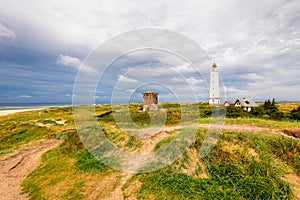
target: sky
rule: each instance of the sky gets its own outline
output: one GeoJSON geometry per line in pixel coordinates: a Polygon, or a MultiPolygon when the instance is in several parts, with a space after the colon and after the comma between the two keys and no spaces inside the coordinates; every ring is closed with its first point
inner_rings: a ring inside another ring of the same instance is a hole
{"type": "Polygon", "coordinates": [[[96,102],[142,101],[140,93],[151,88],[159,92],[159,100],[164,101],[208,101],[209,93],[207,84],[211,65],[216,62],[220,70],[222,93],[221,100],[245,97],[259,101],[274,98],[280,101],[300,101],[300,0],[255,0],[251,1],[241,0],[208,1],[196,0],[185,1],[181,0],[168,1],[164,0],[153,1],[147,0],[142,1],[134,0],[94,0],[81,1],[77,0],[46,0],[42,1],[28,0],[21,1],[13,0],[1,0],[0,5],[0,103],[17,103],[34,102],[38,103],[57,102],[71,102],[76,95],[73,91],[78,71],[86,71],[86,79],[96,74],[101,76],[98,83],[94,87],[94,98],[96,102]],[[191,64],[174,53],[157,49],[140,49],[132,51],[120,56],[111,63],[102,74],[95,73],[93,68],[85,65],[89,58],[101,44],[125,32],[143,28],[150,28],[170,30],[185,36],[199,45],[207,55],[202,64],[196,67],[199,71],[193,71],[191,64]]]}

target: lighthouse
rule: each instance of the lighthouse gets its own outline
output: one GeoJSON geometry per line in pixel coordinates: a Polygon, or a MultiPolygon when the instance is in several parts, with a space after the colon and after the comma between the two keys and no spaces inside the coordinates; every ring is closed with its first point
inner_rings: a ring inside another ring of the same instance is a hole
{"type": "Polygon", "coordinates": [[[209,104],[220,104],[220,98],[219,81],[219,70],[215,62],[212,66],[210,73],[210,89],[209,104]]]}

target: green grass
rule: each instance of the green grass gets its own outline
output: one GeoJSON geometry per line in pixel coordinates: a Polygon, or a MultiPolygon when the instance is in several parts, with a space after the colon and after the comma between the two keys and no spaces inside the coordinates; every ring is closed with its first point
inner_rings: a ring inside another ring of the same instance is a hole
{"type": "Polygon", "coordinates": [[[169,136],[164,138],[155,144],[154,149],[154,151],[156,151],[160,148],[162,148],[168,145],[173,140],[175,136],[173,135],[171,136],[169,136]]]}
{"type": "Polygon", "coordinates": [[[92,175],[104,175],[114,172],[109,167],[104,165],[97,160],[85,149],[76,133],[68,133],[67,137],[62,145],[48,152],[42,156],[42,161],[39,167],[29,174],[22,184],[24,192],[29,194],[30,199],[46,199],[50,198],[61,199],[83,199],[84,195],[83,194],[85,184],[88,182],[87,176],[92,175]],[[49,188],[56,189],[56,193],[49,192],[49,188]],[[62,188],[56,188],[63,183],[62,188]]]}
{"type": "MultiPolygon", "coordinates": [[[[187,141],[186,135],[189,129],[179,131],[175,130],[167,137],[162,139],[155,144],[153,150],[159,155],[163,152],[170,158],[179,152],[183,152],[182,156],[168,166],[154,172],[138,173],[132,176],[123,186],[124,197],[134,197],[138,199],[293,199],[292,187],[283,177],[288,173],[295,172],[300,174],[300,141],[295,139],[281,136],[270,136],[241,131],[230,131],[222,133],[216,145],[207,157],[200,159],[198,155],[206,133],[207,129],[199,129],[191,144],[186,150],[182,149],[187,141]],[[176,144],[176,148],[168,149],[169,144],[176,144]],[[208,176],[200,176],[205,172],[208,176]]],[[[90,154],[80,140],[74,128],[71,108],[52,108],[46,110],[21,113],[0,117],[0,156],[17,148],[21,145],[43,138],[57,138],[65,140],[61,145],[44,154],[39,167],[29,174],[22,184],[23,192],[27,194],[30,199],[106,199],[110,198],[111,193],[120,183],[121,173],[101,163],[90,154]],[[54,122],[61,119],[67,121],[66,125],[60,125],[54,122]],[[40,127],[36,123],[51,124],[51,127],[40,127]]],[[[119,110],[111,111],[111,105],[97,105],[95,109],[97,118],[107,137],[114,144],[129,151],[138,151],[142,144],[140,138],[128,134],[118,126],[114,119],[114,115],[119,110]]],[[[246,124],[266,128],[300,128],[299,122],[291,121],[277,121],[265,119],[249,118],[231,118],[226,120],[226,124],[246,124]]],[[[130,104],[129,114],[135,123],[144,127],[149,127],[149,116],[160,117],[163,113],[143,113],[141,104],[130,104]]],[[[181,115],[178,104],[168,103],[159,104],[166,109],[166,125],[175,126],[180,123],[181,115]]],[[[208,103],[199,103],[200,123],[210,123],[210,118],[205,113],[209,108],[208,103]]],[[[146,168],[160,163],[150,163],[146,168]]],[[[110,148],[109,144],[106,148],[110,148]]]]}
{"type": "Polygon", "coordinates": [[[300,128],[300,123],[294,120],[287,120],[279,121],[266,119],[256,118],[226,118],[225,121],[226,123],[231,124],[246,124],[253,125],[261,127],[272,128],[292,128],[290,127],[300,128]]]}
{"type": "Polygon", "coordinates": [[[31,111],[22,113],[18,113],[6,116],[0,117],[0,155],[9,152],[23,144],[39,139],[44,138],[54,138],[59,137],[60,133],[59,132],[63,129],[74,128],[74,125],[72,115],[72,111],[70,107],[62,107],[60,108],[51,108],[39,111],[31,111]],[[55,120],[60,120],[62,119],[67,121],[67,125],[60,125],[55,122],[55,120]],[[45,124],[50,124],[50,127],[41,127],[36,124],[39,122],[45,124]]]}
{"type": "MultiPolygon", "coordinates": [[[[185,162],[188,166],[189,160],[183,156],[180,161],[174,163],[174,164],[159,171],[136,175],[133,179],[138,179],[143,183],[138,193],[138,199],[145,199],[151,198],[156,199],[292,199],[292,190],[289,184],[283,180],[284,172],[285,168],[275,162],[275,156],[283,163],[288,162],[293,169],[297,171],[298,167],[293,163],[293,158],[299,157],[299,141],[295,142],[294,146],[290,146],[293,140],[289,139],[282,144],[277,146],[277,150],[274,153],[273,142],[281,139],[276,137],[271,139],[265,136],[260,137],[256,135],[248,133],[247,134],[241,133],[230,132],[223,135],[209,156],[201,160],[206,163],[209,172],[210,178],[199,178],[193,177],[179,171],[175,166],[180,162],[185,162]],[[234,145],[235,142],[239,143],[238,149],[229,149],[230,151],[224,150],[224,146],[230,143],[234,145]],[[258,155],[257,157],[247,153],[247,148],[254,148],[258,155]],[[292,159],[290,164],[287,158],[292,159]],[[292,152],[297,154],[291,156],[292,152]]],[[[203,130],[196,138],[195,142],[203,139],[203,130]]],[[[190,148],[200,149],[198,145],[194,143],[190,148]]]]}

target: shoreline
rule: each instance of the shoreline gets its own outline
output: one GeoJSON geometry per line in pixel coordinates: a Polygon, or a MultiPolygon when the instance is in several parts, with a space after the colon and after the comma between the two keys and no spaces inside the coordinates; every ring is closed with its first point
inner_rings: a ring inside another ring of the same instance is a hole
{"type": "Polygon", "coordinates": [[[0,116],[4,116],[15,113],[30,111],[38,110],[42,110],[46,108],[46,107],[44,108],[32,108],[22,109],[6,110],[0,110],[0,116]]]}
{"type": "Polygon", "coordinates": [[[48,108],[57,107],[68,107],[73,105],[64,105],[62,106],[49,106],[39,107],[41,106],[28,108],[12,109],[8,109],[0,110],[0,116],[4,116],[15,113],[30,111],[43,110],[48,108]]]}

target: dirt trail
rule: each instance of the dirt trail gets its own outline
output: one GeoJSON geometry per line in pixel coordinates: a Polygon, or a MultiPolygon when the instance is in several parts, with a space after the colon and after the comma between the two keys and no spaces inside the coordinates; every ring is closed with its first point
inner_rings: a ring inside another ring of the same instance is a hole
{"type": "MultiPolygon", "coordinates": [[[[254,125],[244,124],[243,125],[237,124],[224,124],[223,128],[222,126],[222,131],[239,131],[256,133],[261,134],[268,136],[283,136],[291,138],[296,139],[295,137],[287,135],[288,134],[284,133],[285,129],[283,128],[278,128],[262,127],[254,125]]],[[[210,124],[199,124],[199,127],[202,128],[209,128],[210,126],[210,124]]]]}
{"type": "Polygon", "coordinates": [[[120,182],[119,184],[112,193],[110,198],[109,199],[115,200],[119,200],[124,199],[123,195],[122,188],[126,183],[132,176],[132,174],[128,174],[124,172],[122,175],[121,179],[120,177],[120,182]]]}
{"type": "Polygon", "coordinates": [[[168,127],[158,128],[160,129],[153,127],[155,128],[151,128],[141,129],[140,132],[144,134],[142,135],[146,135],[149,137],[145,137],[141,139],[143,144],[141,148],[139,149],[140,153],[148,153],[153,151],[156,144],[158,142],[164,138],[170,136],[172,131],[176,129],[180,129],[182,127],[178,126],[174,126],[172,127],[168,127]]]}
{"type": "MultiPolygon", "coordinates": [[[[157,142],[166,137],[170,135],[172,130],[179,129],[186,127],[178,126],[171,126],[169,127],[152,127],[141,129],[139,131],[139,138],[140,136],[143,143],[143,144],[140,150],[140,152],[144,153],[147,152],[152,152],[154,147],[157,142]]],[[[268,136],[281,135],[287,137],[294,138],[290,136],[289,136],[283,132],[283,130],[276,128],[267,128],[251,125],[228,124],[226,124],[222,127],[222,131],[245,131],[254,133],[263,134],[268,136]]],[[[210,128],[210,124],[199,124],[198,127],[201,128],[210,128]]]]}
{"type": "Polygon", "coordinates": [[[286,181],[288,181],[293,187],[293,188],[294,192],[293,190],[294,198],[296,200],[300,200],[300,177],[298,176],[297,175],[294,171],[293,173],[287,174],[285,177],[286,181]]]}
{"type": "Polygon", "coordinates": [[[42,140],[36,141],[26,145],[11,153],[0,158],[0,193],[1,199],[10,200],[17,200],[26,199],[26,195],[21,194],[21,184],[28,174],[37,167],[40,161],[42,154],[54,147],[59,145],[62,141],[54,139],[48,140],[42,140]]]}

